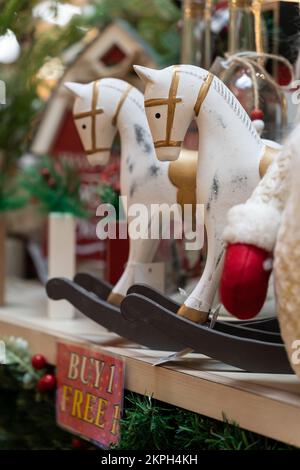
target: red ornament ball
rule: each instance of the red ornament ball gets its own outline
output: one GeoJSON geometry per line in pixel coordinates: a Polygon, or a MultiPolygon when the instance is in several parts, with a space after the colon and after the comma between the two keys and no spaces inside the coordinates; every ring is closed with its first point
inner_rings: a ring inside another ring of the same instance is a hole
{"type": "Polygon", "coordinates": [[[37,370],[40,370],[46,367],[47,363],[47,362],[45,358],[42,354],[35,354],[37,355],[33,355],[31,361],[33,368],[37,370]]]}
{"type": "Polygon", "coordinates": [[[54,375],[50,374],[45,374],[38,382],[37,387],[38,391],[42,393],[51,391],[55,389],[56,385],[56,378],[54,375]]]}
{"type": "Polygon", "coordinates": [[[264,114],[262,110],[257,108],[254,108],[250,114],[250,117],[252,121],[257,120],[263,120],[264,118],[264,114]]]}

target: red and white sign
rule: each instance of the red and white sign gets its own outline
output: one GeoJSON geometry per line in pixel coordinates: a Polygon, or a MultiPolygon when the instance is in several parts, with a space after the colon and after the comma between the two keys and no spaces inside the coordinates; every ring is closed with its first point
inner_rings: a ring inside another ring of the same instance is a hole
{"type": "Polygon", "coordinates": [[[123,398],[125,365],[123,359],[100,352],[91,347],[68,343],[58,343],[57,356],[57,389],[56,410],[57,424],[73,433],[77,434],[104,448],[108,448],[113,444],[117,444],[119,440],[120,429],[119,429],[123,398]]]}

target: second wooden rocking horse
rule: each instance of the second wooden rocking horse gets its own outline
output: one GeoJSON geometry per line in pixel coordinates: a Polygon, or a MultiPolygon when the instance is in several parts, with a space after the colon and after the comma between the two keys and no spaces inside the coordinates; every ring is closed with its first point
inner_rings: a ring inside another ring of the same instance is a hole
{"type": "MultiPolygon", "coordinates": [[[[67,88],[75,94],[76,98],[73,111],[74,119],[88,159],[92,165],[106,165],[109,159],[111,147],[117,131],[119,131],[121,143],[121,172],[120,177],[121,195],[127,197],[128,207],[136,203],[142,204],[147,208],[152,204],[162,204],[171,205],[176,203],[177,188],[172,176],[171,165],[166,162],[158,162],[156,156],[144,110],[143,96],[136,88],[131,86],[125,81],[112,78],[106,78],[88,84],[66,83],[67,88]]],[[[174,342],[169,342],[165,336],[163,342],[158,332],[154,333],[149,327],[143,336],[140,326],[138,333],[120,313],[119,305],[134,281],[134,271],[137,264],[150,263],[153,259],[160,239],[142,237],[135,240],[131,238],[129,258],[124,273],[116,285],[112,286],[86,273],[80,273],[75,276],[74,281],[61,278],[49,279],[47,286],[47,294],[53,299],[66,299],[85,314],[100,324],[132,341],[147,336],[142,342],[151,347],[174,348],[174,342]]],[[[188,168],[186,175],[188,203],[195,204],[196,173],[197,152],[185,151],[181,156],[178,166],[188,168]]],[[[153,219],[158,220],[153,213],[153,219]]]]}

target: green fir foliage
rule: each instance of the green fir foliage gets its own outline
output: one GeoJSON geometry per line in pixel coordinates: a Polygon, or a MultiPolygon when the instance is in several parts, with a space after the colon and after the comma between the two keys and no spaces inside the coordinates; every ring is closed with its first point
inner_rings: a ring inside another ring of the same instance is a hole
{"type": "Polygon", "coordinates": [[[99,188],[99,190],[97,187],[97,193],[100,197],[101,203],[106,204],[108,204],[114,207],[116,212],[116,215],[118,218],[119,214],[119,196],[120,196],[114,189],[111,185],[108,185],[104,184],[104,185],[99,188]]]}
{"type": "Polygon", "coordinates": [[[21,449],[29,450],[46,449],[66,449],[71,448],[71,436],[57,427],[55,419],[55,392],[41,394],[36,391],[37,382],[46,370],[36,371],[31,364],[31,356],[29,352],[27,342],[21,338],[11,337],[2,339],[6,345],[6,365],[0,365],[0,450],[21,449]]]}
{"type": "MultiPolygon", "coordinates": [[[[237,425],[226,420],[222,422],[198,415],[192,412],[160,402],[152,398],[127,392],[125,396],[124,412],[121,424],[121,439],[117,449],[123,450],[164,451],[235,450],[288,450],[293,448],[281,443],[241,429],[237,425]]],[[[7,364],[0,366],[0,449],[71,449],[72,436],[55,425],[55,392],[37,393],[36,384],[46,370],[36,371],[31,364],[31,357],[27,342],[21,338],[9,337],[4,339],[6,346],[7,364]]]]}
{"type": "Polygon", "coordinates": [[[62,213],[69,213],[79,217],[86,217],[88,214],[81,200],[80,193],[80,178],[74,167],[69,164],[52,159],[48,157],[44,157],[41,161],[39,165],[24,170],[20,183],[21,185],[33,199],[38,201],[41,209],[45,213],[55,212],[62,213]]]}
{"type": "Polygon", "coordinates": [[[224,415],[224,422],[208,418],[183,409],[162,403],[149,397],[145,397],[135,394],[127,394],[124,415],[122,422],[120,449],[153,450],[195,451],[204,450],[266,450],[293,449],[291,447],[276,441],[242,429],[236,424],[228,421],[224,415]]]}
{"type": "Polygon", "coordinates": [[[6,87],[7,102],[6,106],[0,106],[0,151],[2,151],[2,171],[14,164],[15,160],[27,150],[37,123],[37,114],[43,110],[44,104],[38,96],[37,91],[38,82],[36,76],[38,72],[47,59],[60,56],[67,48],[82,39],[90,27],[96,26],[100,28],[114,19],[123,18],[136,28],[146,42],[154,48],[163,64],[178,63],[179,45],[179,37],[176,27],[177,21],[180,17],[180,11],[171,0],[91,0],[90,5],[94,8],[85,14],[74,16],[66,26],[52,26],[51,30],[36,33],[37,18],[33,18],[32,10],[39,0],[0,0],[0,34],[4,34],[9,29],[14,32],[21,47],[21,54],[15,63],[10,65],[0,64],[0,79],[5,81],[6,87]]]}

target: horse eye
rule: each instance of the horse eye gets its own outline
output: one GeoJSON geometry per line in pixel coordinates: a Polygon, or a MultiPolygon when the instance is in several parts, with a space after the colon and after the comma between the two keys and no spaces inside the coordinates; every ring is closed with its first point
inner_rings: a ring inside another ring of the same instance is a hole
{"type": "Polygon", "coordinates": [[[160,113],[156,113],[155,116],[155,118],[159,119],[161,116],[161,114],[160,113]]]}
{"type": "Polygon", "coordinates": [[[86,129],[87,125],[86,127],[86,124],[83,124],[82,127],[84,129],[86,129]]]}

